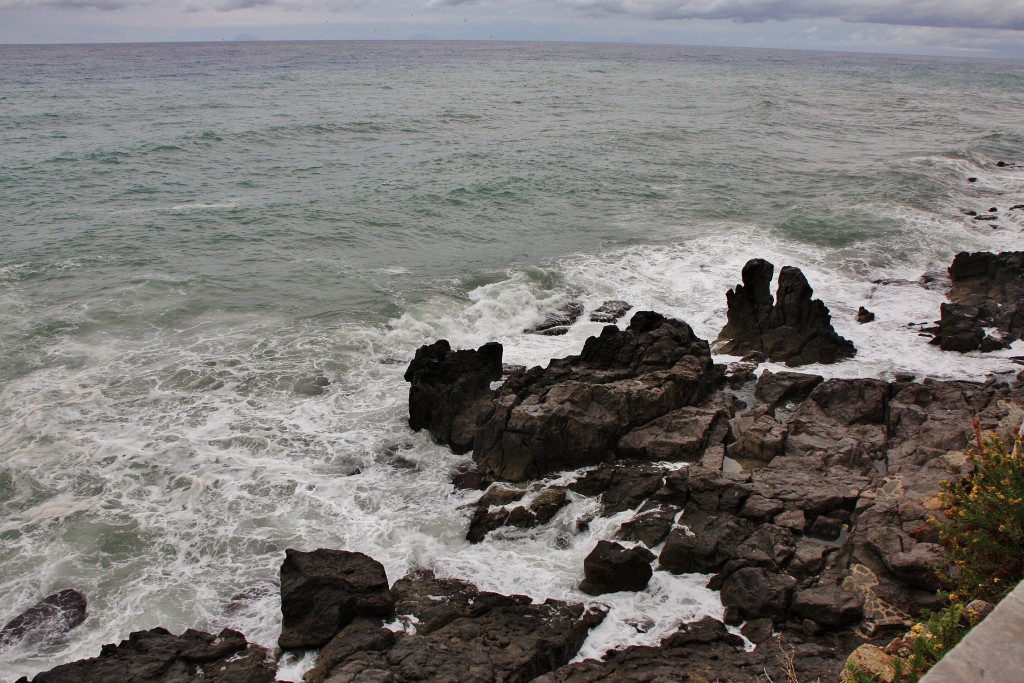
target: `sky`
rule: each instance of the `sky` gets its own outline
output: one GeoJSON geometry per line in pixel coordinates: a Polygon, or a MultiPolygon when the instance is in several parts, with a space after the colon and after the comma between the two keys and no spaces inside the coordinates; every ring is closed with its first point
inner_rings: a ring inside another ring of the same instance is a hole
{"type": "Polygon", "coordinates": [[[0,0],[0,43],[82,43],[232,40],[242,38],[264,40],[330,40],[401,39],[568,41],[732,46],[1024,59],[1024,0],[0,0]]]}

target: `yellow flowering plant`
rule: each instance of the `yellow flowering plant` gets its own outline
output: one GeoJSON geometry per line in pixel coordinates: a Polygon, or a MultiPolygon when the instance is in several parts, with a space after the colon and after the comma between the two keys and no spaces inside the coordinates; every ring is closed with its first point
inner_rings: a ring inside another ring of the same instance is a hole
{"type": "Polygon", "coordinates": [[[948,521],[937,521],[940,537],[951,563],[944,578],[953,586],[953,593],[998,603],[1024,576],[1024,463],[1020,435],[1016,435],[1011,449],[1003,439],[990,435],[982,435],[977,419],[974,424],[976,447],[968,453],[977,468],[972,475],[958,482],[944,484],[948,521]]]}

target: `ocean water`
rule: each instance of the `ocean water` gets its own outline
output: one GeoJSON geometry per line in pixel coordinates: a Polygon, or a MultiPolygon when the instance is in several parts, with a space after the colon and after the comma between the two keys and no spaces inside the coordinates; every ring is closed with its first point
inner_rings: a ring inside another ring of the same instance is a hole
{"type": "MultiPolygon", "coordinates": [[[[601,325],[581,321],[564,337],[527,336],[522,330],[571,298],[591,308],[612,297],[679,317],[712,340],[724,323],[725,295],[750,257],[801,267],[859,353],[855,360],[811,370],[837,376],[980,378],[1017,372],[1021,346],[995,354],[943,354],[907,324],[934,321],[944,294],[917,285],[923,271],[945,268],[957,251],[1020,249],[1024,235],[1024,187],[1023,62],[625,45],[325,42],[0,47],[0,623],[61,587],[79,588],[91,601],[88,621],[46,652],[22,645],[0,653],[0,681],[97,653],[140,628],[238,628],[257,642],[273,646],[280,626],[276,579],[285,548],[345,547],[382,560],[392,581],[419,566],[475,582],[487,590],[578,600],[583,558],[624,519],[599,520],[580,534],[573,522],[596,505],[578,498],[544,530],[496,533],[475,547],[463,541],[472,493],[452,492],[448,476],[464,460],[407,429],[405,366],[418,346],[445,337],[457,348],[501,340],[507,362],[533,365],[576,352],[601,325]],[[1000,219],[981,223],[960,212],[993,208],[1000,219]],[[861,304],[878,315],[868,326],[853,320],[861,304]]],[[[657,574],[646,592],[601,597],[614,611],[587,642],[581,656],[599,656],[610,647],[658,641],[681,621],[722,612],[704,577],[657,574]]],[[[281,677],[297,677],[310,657],[282,665],[281,677]]]]}

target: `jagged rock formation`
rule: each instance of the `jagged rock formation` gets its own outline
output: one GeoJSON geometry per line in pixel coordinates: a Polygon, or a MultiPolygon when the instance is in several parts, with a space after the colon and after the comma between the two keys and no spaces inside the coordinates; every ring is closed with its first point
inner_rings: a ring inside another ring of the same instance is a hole
{"type": "Polygon", "coordinates": [[[537,367],[506,380],[489,410],[479,418],[474,445],[474,460],[500,478],[514,481],[537,477],[558,470],[611,461],[617,457],[620,440],[631,431],[682,407],[699,405],[718,379],[707,342],[698,338],[687,324],[650,312],[637,312],[624,332],[613,325],[606,326],[598,337],[589,337],[580,355],[554,360],[544,369],[537,367]]]}
{"type": "MultiPolygon", "coordinates": [[[[248,643],[242,634],[226,628],[216,635],[189,629],[177,637],[161,627],[149,630],[133,633],[118,645],[105,645],[98,657],[61,665],[32,678],[30,683],[110,683],[115,681],[137,683],[269,683],[275,680],[277,665],[265,648],[248,643]]],[[[17,683],[28,683],[29,679],[23,677],[17,683]]]]}
{"type": "Polygon", "coordinates": [[[489,384],[502,378],[502,346],[497,343],[486,343],[478,349],[453,351],[446,340],[439,340],[433,344],[420,347],[405,374],[405,380],[411,383],[409,396],[410,426],[415,432],[426,428],[438,442],[448,445],[455,453],[465,453],[473,448],[477,417],[489,407],[494,394],[489,384]]]}
{"type": "Polygon", "coordinates": [[[394,613],[394,602],[383,566],[375,560],[361,553],[327,549],[319,549],[308,553],[287,548],[286,556],[281,568],[281,595],[282,627],[278,645],[283,649],[308,648],[323,646],[351,622],[360,617],[388,617],[394,613]]]}
{"type": "Polygon", "coordinates": [[[1004,348],[1012,341],[1024,338],[1024,252],[1005,252],[997,254],[986,252],[970,253],[961,251],[954,259],[949,269],[952,286],[948,294],[951,303],[945,303],[941,306],[939,327],[936,341],[942,349],[963,352],[976,350],[989,351],[1004,348]],[[986,335],[985,328],[997,330],[998,336],[986,335]]]}
{"type": "Polygon", "coordinates": [[[356,620],[325,645],[315,669],[305,676],[308,683],[342,683],[376,680],[400,683],[415,681],[447,681],[526,682],[567,663],[574,656],[591,628],[602,621],[606,611],[553,600],[534,605],[528,596],[508,596],[481,591],[463,581],[437,578],[429,572],[420,572],[397,581],[393,588],[397,612],[416,626],[407,633],[394,633],[382,627],[380,620],[356,620]]]}
{"type": "Polygon", "coordinates": [[[727,322],[718,336],[715,350],[732,355],[762,354],[767,359],[795,366],[813,363],[831,363],[854,356],[856,352],[853,343],[838,335],[832,326],[830,313],[823,302],[812,298],[813,290],[799,268],[786,266],[781,269],[774,302],[769,290],[775,265],[761,259],[751,259],[742,270],[742,284],[727,293],[727,322]]]}

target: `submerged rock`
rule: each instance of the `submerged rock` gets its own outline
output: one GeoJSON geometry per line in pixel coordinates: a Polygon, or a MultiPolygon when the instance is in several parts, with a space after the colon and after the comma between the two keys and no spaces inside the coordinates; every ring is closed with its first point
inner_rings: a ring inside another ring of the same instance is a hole
{"type": "Polygon", "coordinates": [[[540,323],[525,330],[524,333],[542,334],[550,336],[556,336],[566,334],[569,327],[581,317],[584,311],[584,307],[582,303],[574,301],[570,301],[555,311],[547,313],[544,320],[540,323]]]}
{"type": "Polygon", "coordinates": [[[29,643],[43,650],[58,641],[84,621],[87,615],[87,602],[84,594],[72,589],[64,589],[47,597],[9,621],[0,631],[0,652],[20,643],[29,643]]]}
{"type": "Polygon", "coordinates": [[[785,265],[780,272],[774,301],[769,290],[774,268],[772,264],[762,259],[751,259],[742,270],[742,284],[727,293],[727,323],[719,334],[716,349],[723,353],[742,356],[751,353],[762,353],[770,360],[794,366],[812,363],[832,363],[855,356],[856,350],[852,343],[835,332],[828,309],[821,300],[812,299],[813,291],[800,269],[785,265]]]}
{"type": "Polygon", "coordinates": [[[591,313],[590,318],[591,322],[607,323],[614,323],[632,309],[632,305],[622,300],[610,300],[603,303],[591,313]]]}
{"type": "MultiPolygon", "coordinates": [[[[118,645],[105,645],[98,657],[65,664],[32,677],[31,683],[104,683],[121,682],[144,683],[269,683],[275,680],[277,665],[265,648],[248,643],[241,633],[226,628],[216,635],[189,629],[177,637],[162,627],[133,633],[118,645]]],[[[23,678],[17,683],[28,683],[29,679],[23,678]]]]}

